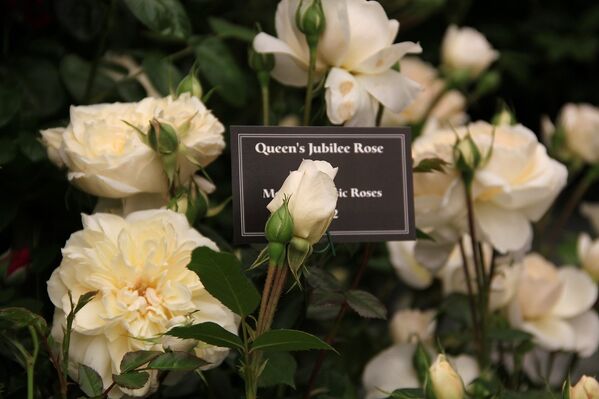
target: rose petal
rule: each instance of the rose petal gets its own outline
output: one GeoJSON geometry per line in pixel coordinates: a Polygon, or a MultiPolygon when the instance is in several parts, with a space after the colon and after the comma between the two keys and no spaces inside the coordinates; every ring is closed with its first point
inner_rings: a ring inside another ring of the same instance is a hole
{"type": "Polygon", "coordinates": [[[383,392],[391,392],[394,390],[404,388],[415,388],[419,386],[419,382],[415,371],[412,365],[412,359],[415,349],[415,345],[409,344],[396,345],[384,350],[369,361],[366,366],[362,376],[362,380],[367,399],[376,399],[389,397],[383,392]]]}
{"type": "Polygon", "coordinates": [[[380,74],[394,66],[403,56],[409,53],[414,54],[422,52],[422,48],[419,43],[409,42],[400,42],[402,43],[397,43],[383,49],[366,59],[353,69],[353,72],[356,72],[368,74],[380,74]]]}
{"type": "Polygon", "coordinates": [[[358,75],[357,79],[370,94],[386,107],[395,112],[399,112],[411,103],[417,97],[421,90],[421,86],[416,82],[411,80],[394,70],[388,70],[382,73],[374,75],[358,75]]]}
{"type": "Polygon", "coordinates": [[[532,321],[524,321],[520,327],[534,336],[539,345],[550,351],[561,350],[569,351],[574,349],[576,345],[576,334],[571,324],[566,321],[556,318],[546,318],[532,321]]]}
{"type": "Polygon", "coordinates": [[[586,272],[572,267],[564,267],[559,269],[559,275],[563,285],[562,291],[559,299],[552,311],[554,315],[564,318],[574,317],[590,309],[597,299],[598,291],[597,286],[586,272]]]}
{"type": "Polygon", "coordinates": [[[599,317],[594,310],[590,310],[570,320],[569,321],[576,335],[576,344],[575,349],[581,357],[589,357],[595,353],[599,346],[599,317]]]}
{"type": "Polygon", "coordinates": [[[432,283],[433,279],[433,274],[417,261],[414,256],[414,250],[416,245],[416,241],[396,241],[396,242],[387,242],[387,250],[388,248],[391,263],[395,269],[400,279],[410,286],[415,288],[422,289],[429,287],[432,283]]]}
{"type": "Polygon", "coordinates": [[[301,58],[283,41],[265,33],[259,33],[255,38],[253,44],[255,50],[260,53],[274,53],[275,57],[275,66],[271,74],[278,81],[289,86],[304,87],[307,83],[307,66],[301,58]]]}
{"type": "Polygon", "coordinates": [[[490,243],[499,251],[503,253],[510,251],[517,250],[528,244],[532,237],[532,229],[528,220],[520,212],[502,209],[492,204],[484,203],[477,203],[474,207],[474,214],[480,228],[487,238],[490,243]]]}

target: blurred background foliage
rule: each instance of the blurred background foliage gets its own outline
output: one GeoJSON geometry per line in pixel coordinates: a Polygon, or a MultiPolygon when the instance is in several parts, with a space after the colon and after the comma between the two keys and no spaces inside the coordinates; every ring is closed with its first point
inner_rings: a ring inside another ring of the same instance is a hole
{"type": "MultiPolygon", "coordinates": [[[[46,280],[60,260],[60,250],[71,233],[80,228],[80,212],[92,212],[96,200],[68,185],[64,173],[51,165],[39,140],[39,129],[68,124],[69,105],[139,100],[147,94],[135,78],[143,71],[161,95],[167,95],[196,62],[205,94],[212,91],[206,104],[226,126],[237,124],[260,124],[259,85],[247,62],[247,50],[258,23],[266,32],[273,32],[276,1],[254,0],[6,0],[0,3],[1,26],[0,67],[0,253],[29,249],[28,266],[19,278],[10,277],[10,257],[0,260],[0,306],[24,306],[43,313],[50,321],[52,309],[46,295],[46,280]],[[118,61],[122,55],[130,56],[139,67],[118,61]]],[[[491,118],[502,98],[516,113],[518,120],[538,132],[541,114],[555,116],[561,105],[568,101],[598,104],[599,38],[599,2],[584,0],[505,0],[500,2],[465,0],[381,0],[390,17],[401,21],[399,40],[419,41],[424,49],[423,58],[437,65],[442,36],[449,24],[468,25],[480,30],[501,53],[497,68],[501,74],[501,84],[494,95],[486,97],[469,108],[472,119],[491,118]]],[[[348,316],[337,345],[344,357],[329,356],[321,377],[329,388],[328,397],[353,398],[364,362],[390,342],[385,321],[364,323],[348,316]],[[355,350],[356,342],[369,342],[355,350]]],[[[337,308],[308,312],[308,320],[304,320],[306,292],[295,291],[282,301],[286,318],[276,321],[281,327],[302,324],[304,329],[325,334],[337,308]]],[[[372,259],[364,285],[374,287],[380,299],[391,298],[402,289],[382,251],[372,259]]],[[[289,114],[300,114],[303,90],[286,88],[272,82],[271,122],[275,123],[289,114]]],[[[208,372],[206,377],[212,384],[205,397],[234,398],[238,384],[231,367],[208,372]]],[[[230,159],[226,153],[207,170],[217,183],[216,203],[230,195],[230,159]]],[[[344,266],[359,263],[356,247],[340,246],[332,268],[347,286],[353,272],[344,266]]],[[[224,212],[199,228],[205,233],[224,237],[217,240],[222,247],[232,234],[230,212],[224,212]]],[[[297,381],[307,380],[315,354],[300,354],[297,381]]],[[[0,380],[11,378],[11,364],[0,365],[0,380]]],[[[458,316],[467,304],[457,302],[448,309],[458,316]]],[[[416,307],[436,299],[428,294],[416,299],[416,307]]]]}

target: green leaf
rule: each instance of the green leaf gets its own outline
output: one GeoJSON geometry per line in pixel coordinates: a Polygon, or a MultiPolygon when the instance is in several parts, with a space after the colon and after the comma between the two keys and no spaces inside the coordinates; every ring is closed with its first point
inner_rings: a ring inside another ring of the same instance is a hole
{"type": "Polygon", "coordinates": [[[209,293],[238,315],[244,317],[252,313],[256,308],[260,301],[260,295],[250,280],[243,274],[240,263],[234,255],[227,253],[214,251],[207,247],[200,247],[193,250],[191,261],[188,268],[196,273],[204,286],[209,293]]]}
{"type": "Polygon", "coordinates": [[[65,94],[60,81],[58,70],[54,64],[43,58],[24,58],[16,61],[16,67],[15,74],[19,81],[20,89],[22,96],[22,102],[20,108],[22,117],[47,117],[53,115],[62,108],[65,100],[65,94]]]}
{"type": "Polygon", "coordinates": [[[45,320],[41,316],[34,313],[27,309],[19,307],[9,307],[0,309],[0,329],[19,329],[27,327],[31,325],[35,327],[44,335],[47,330],[47,325],[45,320]]]}
{"type": "Polygon", "coordinates": [[[149,378],[149,373],[139,371],[141,372],[129,372],[117,375],[113,373],[113,380],[118,386],[123,387],[129,389],[138,389],[144,387],[149,378]]]}
{"type": "Polygon", "coordinates": [[[393,391],[387,399],[423,399],[425,396],[423,390],[419,388],[403,388],[405,389],[400,389],[393,391]]]}
{"type": "Polygon", "coordinates": [[[207,322],[188,326],[182,326],[174,327],[165,334],[184,339],[193,339],[217,346],[235,349],[243,349],[243,345],[239,337],[213,322],[207,322]]]}
{"type": "MultiPolygon", "coordinates": [[[[0,137],[0,166],[6,164],[10,163],[15,157],[17,153],[17,146],[14,140],[6,137],[0,137]]],[[[2,222],[0,222],[0,225],[2,225],[2,222]]]]}
{"type": "Polygon", "coordinates": [[[226,45],[218,37],[212,37],[202,41],[194,46],[195,52],[197,58],[199,70],[210,84],[215,87],[220,96],[231,105],[237,107],[241,107],[245,105],[247,101],[247,93],[246,80],[241,69],[237,64],[235,59],[226,45]]]}
{"type": "Polygon", "coordinates": [[[99,374],[93,369],[81,363],[78,370],[78,383],[81,389],[87,396],[92,397],[100,396],[103,391],[103,383],[101,378],[99,374]]]}
{"type": "Polygon", "coordinates": [[[373,295],[365,291],[357,290],[349,290],[345,295],[348,306],[361,316],[367,318],[375,318],[386,319],[387,315],[387,311],[384,305],[373,295]]]}
{"type": "MultiPolygon", "coordinates": [[[[80,103],[85,100],[89,76],[92,71],[91,63],[74,54],[68,54],[60,61],[60,75],[62,80],[68,91],[75,100],[80,103]]],[[[94,100],[98,96],[105,95],[105,93],[109,93],[115,88],[114,81],[109,77],[99,68],[95,71],[95,75],[92,85],[90,89],[90,100],[94,100]]]]}
{"type": "Polygon", "coordinates": [[[206,362],[187,352],[166,352],[155,358],[149,363],[148,368],[158,370],[166,370],[189,371],[194,370],[206,364],[206,362]]]}
{"type": "Polygon", "coordinates": [[[173,63],[160,54],[154,53],[149,53],[144,59],[142,63],[143,68],[154,87],[163,95],[168,95],[175,90],[176,86],[182,77],[181,72],[175,67],[173,63]]]}
{"type": "Polygon", "coordinates": [[[341,285],[333,275],[324,269],[314,267],[307,270],[306,274],[306,278],[309,285],[314,288],[318,288],[327,291],[337,291],[341,289],[341,285]]]}
{"type": "Polygon", "coordinates": [[[163,352],[157,351],[148,351],[140,350],[126,353],[122,359],[120,363],[120,367],[121,373],[129,372],[149,362],[164,353],[163,352]]]}
{"type": "Polygon", "coordinates": [[[74,312],[76,314],[95,297],[98,293],[98,291],[91,291],[86,293],[85,293],[80,296],[75,307],[74,312]]]}
{"type": "Polygon", "coordinates": [[[266,387],[284,384],[289,386],[295,388],[294,378],[297,367],[297,363],[292,355],[286,352],[266,352],[263,357],[266,362],[264,369],[260,375],[258,383],[258,387],[266,387]]]}
{"type": "Polygon", "coordinates": [[[163,36],[184,39],[188,37],[191,33],[191,23],[184,8],[178,0],[124,0],[125,3],[138,20],[151,30],[163,36]]]}
{"type": "Polygon", "coordinates": [[[212,17],[208,19],[208,21],[211,28],[219,37],[224,38],[232,38],[237,39],[251,43],[253,40],[256,34],[254,30],[238,25],[234,24],[226,20],[220,18],[212,17]]]}
{"type": "Polygon", "coordinates": [[[251,351],[259,350],[267,352],[272,351],[290,351],[311,350],[315,349],[324,350],[333,350],[335,349],[319,338],[303,331],[286,329],[281,329],[277,330],[271,330],[264,333],[255,339],[251,347],[251,351]]]}
{"type": "Polygon", "coordinates": [[[413,171],[415,173],[426,173],[434,171],[438,171],[439,172],[444,173],[444,167],[448,165],[448,163],[442,159],[438,158],[427,158],[421,160],[418,165],[414,166],[413,171]]]}
{"type": "Polygon", "coordinates": [[[6,125],[16,114],[20,109],[22,97],[21,93],[17,86],[13,82],[3,81],[0,85],[0,127],[6,125]]]}
{"type": "Polygon", "coordinates": [[[493,329],[489,332],[489,338],[495,340],[505,342],[509,342],[517,344],[532,339],[532,335],[524,331],[507,327],[503,328],[499,328],[493,329]]]}
{"type": "Polygon", "coordinates": [[[19,131],[18,142],[21,153],[26,157],[32,162],[37,162],[42,160],[46,158],[46,150],[39,140],[37,134],[29,131],[19,131]]]}

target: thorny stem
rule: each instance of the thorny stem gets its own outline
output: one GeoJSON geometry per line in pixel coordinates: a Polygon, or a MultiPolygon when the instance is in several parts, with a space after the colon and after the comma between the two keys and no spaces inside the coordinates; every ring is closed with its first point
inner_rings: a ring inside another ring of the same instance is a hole
{"type": "MultiPolygon", "coordinates": [[[[314,364],[304,396],[304,399],[309,399],[320,370],[326,357],[327,352],[323,350],[320,350],[316,361],[314,364]]],[[[366,243],[364,247],[364,252],[361,264],[355,276],[350,289],[356,289],[360,282],[368,264],[373,249],[371,243],[366,243]]],[[[347,302],[344,302],[340,307],[333,326],[329,333],[325,339],[325,343],[332,344],[340,327],[342,320],[348,309],[347,302]]]]}
{"type": "Polygon", "coordinates": [[[257,327],[257,332],[262,330],[261,322],[263,321],[266,308],[268,304],[268,301],[273,283],[277,266],[275,265],[269,265],[263,291],[262,296],[257,327]]]}

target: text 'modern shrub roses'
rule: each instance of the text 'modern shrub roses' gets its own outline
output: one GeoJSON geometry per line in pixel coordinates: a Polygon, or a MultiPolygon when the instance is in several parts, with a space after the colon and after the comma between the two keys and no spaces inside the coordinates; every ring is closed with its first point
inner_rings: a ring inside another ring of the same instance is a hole
{"type": "MultiPolygon", "coordinates": [[[[69,290],[75,303],[81,294],[92,291],[99,292],[75,317],[71,338],[69,366],[70,376],[77,380],[78,363],[88,365],[100,374],[105,388],[111,384],[113,373],[119,374],[120,362],[126,352],[138,350],[162,350],[161,335],[173,326],[190,323],[215,322],[233,333],[237,333],[238,318],[205,290],[197,275],[187,268],[193,249],[202,245],[218,251],[216,244],[190,227],[185,216],[168,210],[150,210],[131,213],[125,219],[119,216],[99,213],[83,217],[83,230],[74,233],[64,246],[62,263],[53,273],[48,283],[49,297],[56,308],[51,336],[58,342],[62,341],[66,314],[70,311],[69,290]]],[[[228,350],[197,342],[194,349],[196,355],[209,363],[207,369],[217,365],[227,356],[228,350]]],[[[148,393],[156,383],[153,378],[144,388],[126,393],[141,397],[148,393]]],[[[111,390],[111,397],[120,397],[124,392],[116,387],[111,390]]]]}
{"type": "Polygon", "coordinates": [[[492,147],[489,159],[475,173],[472,189],[474,212],[478,228],[484,239],[501,252],[520,250],[531,242],[532,236],[531,222],[538,221],[551,205],[566,183],[567,173],[566,167],[549,157],[544,146],[539,143],[535,134],[523,125],[504,125],[494,126],[486,122],[479,121],[460,128],[435,131],[417,138],[413,146],[413,155],[415,164],[426,158],[441,158],[449,164],[443,172],[415,173],[414,185],[416,224],[420,229],[453,229],[457,235],[466,233],[466,204],[463,184],[457,171],[453,165],[453,149],[457,136],[464,137],[469,133],[482,154],[487,154],[492,147]]]}
{"type": "MultiPolygon", "coordinates": [[[[322,1],[327,26],[319,41],[316,68],[317,77],[321,77],[328,72],[325,83],[325,95],[328,117],[332,123],[356,126],[374,126],[379,103],[394,112],[399,112],[410,103],[420,91],[419,85],[392,68],[406,53],[420,53],[422,49],[419,44],[411,42],[393,43],[400,27],[398,20],[389,20],[382,6],[377,1],[356,0],[322,1]]],[[[300,0],[282,0],[278,6],[275,18],[277,38],[260,32],[254,40],[255,51],[263,53],[275,53],[275,66],[271,75],[282,84],[300,87],[307,85],[307,73],[309,62],[309,52],[305,37],[297,28],[295,16],[300,0]]]]}

